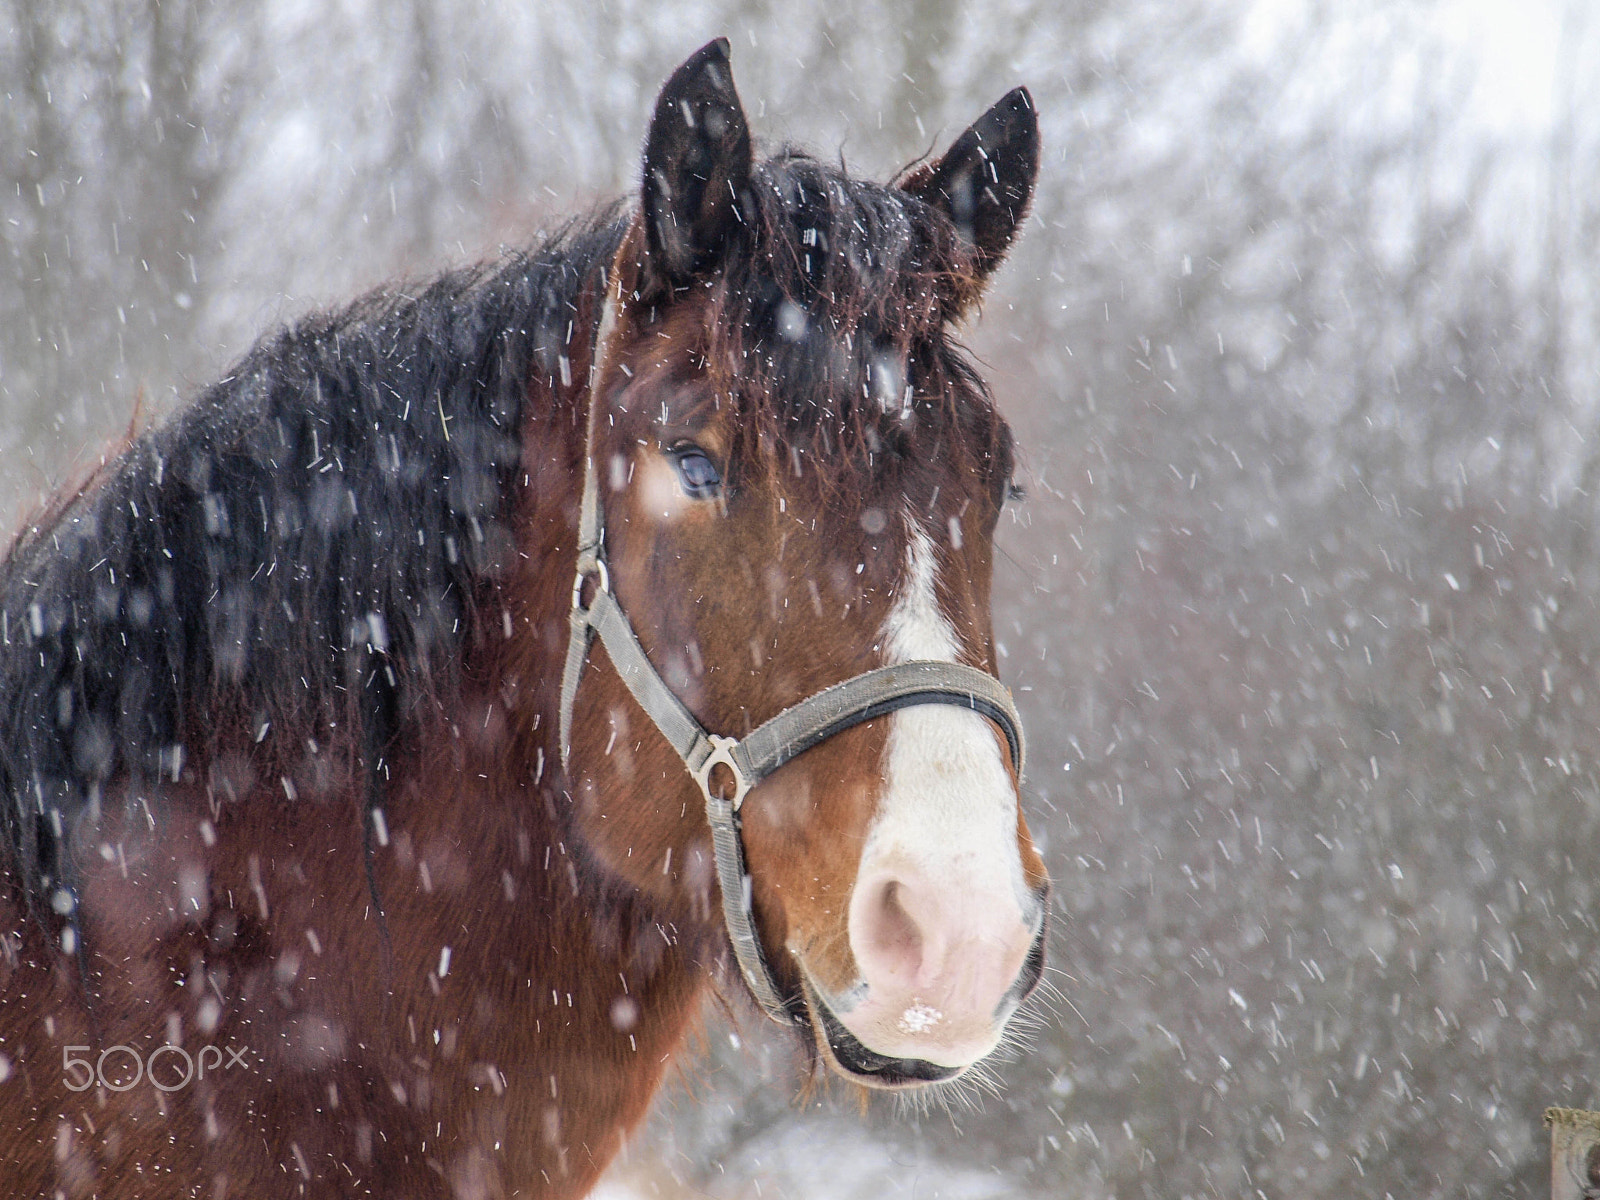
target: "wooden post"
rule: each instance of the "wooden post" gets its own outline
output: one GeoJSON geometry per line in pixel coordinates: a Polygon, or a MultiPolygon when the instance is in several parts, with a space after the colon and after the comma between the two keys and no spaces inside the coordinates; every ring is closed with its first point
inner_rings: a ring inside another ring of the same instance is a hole
{"type": "Polygon", "coordinates": [[[1600,1113],[1574,1109],[1550,1108],[1545,1111],[1544,1120],[1551,1129],[1551,1200],[1584,1200],[1600,1196],[1600,1113]]]}

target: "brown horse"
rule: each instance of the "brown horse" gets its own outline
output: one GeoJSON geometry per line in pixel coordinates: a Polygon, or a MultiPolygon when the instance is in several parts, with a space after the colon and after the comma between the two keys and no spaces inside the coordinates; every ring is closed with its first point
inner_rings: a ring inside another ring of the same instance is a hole
{"type": "Polygon", "coordinates": [[[989,1053],[1040,974],[1047,879],[1018,809],[1021,732],[995,671],[989,604],[993,529],[1011,481],[1011,436],[950,330],[971,311],[1022,220],[1038,163],[1038,129],[1026,92],[1013,91],[936,161],[880,187],[791,151],[756,164],[722,40],[695,54],[663,88],[648,135],[638,206],[572,229],[533,252],[305,320],[260,342],[226,378],[122,453],[25,531],[0,570],[0,774],[6,796],[0,968],[0,1153],[6,1194],[75,1197],[568,1197],[587,1191],[641,1115],[712,981],[744,979],[768,1015],[794,1025],[813,1058],[858,1084],[894,1090],[952,1078],[989,1053]]]}

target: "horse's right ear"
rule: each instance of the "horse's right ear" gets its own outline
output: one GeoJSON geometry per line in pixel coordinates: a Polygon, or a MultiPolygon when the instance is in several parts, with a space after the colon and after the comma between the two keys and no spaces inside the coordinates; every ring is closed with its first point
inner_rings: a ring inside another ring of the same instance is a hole
{"type": "Polygon", "coordinates": [[[979,275],[985,280],[1002,261],[1028,209],[1038,170],[1041,138],[1033,102],[1026,88],[1018,87],[1006,95],[958,138],[940,161],[917,168],[901,181],[900,187],[947,214],[962,236],[976,250],[979,275]]]}
{"type": "Polygon", "coordinates": [[[718,38],[700,49],[674,72],[659,94],[645,147],[642,189],[642,210],[647,242],[646,283],[675,288],[684,286],[717,260],[732,225],[744,217],[753,157],[748,124],[732,80],[727,38],[718,38]]]}

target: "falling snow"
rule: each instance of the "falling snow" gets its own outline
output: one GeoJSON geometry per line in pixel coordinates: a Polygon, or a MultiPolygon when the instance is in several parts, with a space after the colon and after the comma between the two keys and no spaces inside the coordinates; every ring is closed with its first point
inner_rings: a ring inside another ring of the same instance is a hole
{"type": "MultiPolygon", "coordinates": [[[[726,30],[757,131],[886,178],[1019,81],[1038,99],[1046,144],[1038,205],[969,338],[1015,431],[1023,499],[1001,516],[993,594],[1002,668],[1029,725],[1029,826],[1055,880],[1047,988],[998,1066],[924,1109],[807,1092],[794,1041],[714,1006],[706,1039],[597,1195],[834,1198],[1543,1196],[1544,1105],[1599,1106],[1600,614],[1600,412],[1594,403],[1600,23],[1584,4],[1544,3],[1514,28],[1479,2],[1314,4],[1137,0],[1121,5],[882,6],[857,12],[642,3],[508,14],[432,0],[396,24],[370,3],[206,8],[177,77],[149,79],[150,45],[122,41],[87,0],[23,7],[30,36],[0,38],[0,78],[22,81],[0,109],[0,495],[10,516],[31,510],[46,482],[81,477],[97,448],[214,375],[266,324],[327,298],[524,243],[571,211],[634,186],[645,104],[681,53],[726,30]]],[[[110,768],[120,731],[70,708],[55,711],[84,773],[110,768]]],[[[355,519],[351,494],[330,485],[309,497],[303,519],[331,527],[355,519]]],[[[871,372],[870,400],[912,413],[898,358],[871,372]]],[[[90,603],[148,621],[152,598],[109,578],[90,603]]],[[[63,619],[35,603],[9,615],[0,639],[42,638],[63,619]]],[[[420,947],[437,983],[469,979],[470,947],[420,947]]],[[[274,967],[286,981],[342,952],[312,934],[274,967]]],[[[603,1001],[619,1035],[638,1026],[647,997],[603,1001]]],[[[780,338],[814,336],[813,316],[791,301],[777,319],[780,338]]],[[[374,612],[349,632],[381,651],[398,633],[374,612]]],[[[250,517],[211,497],[202,518],[215,536],[250,517]]],[[[920,1002],[899,1019],[910,1034],[942,1019],[920,1002]]],[[[456,479],[450,499],[471,508],[477,483],[456,479]]],[[[875,508],[861,517],[870,534],[899,519],[875,508]]],[[[377,846],[392,846],[383,811],[370,817],[377,846]]],[[[974,533],[953,516],[943,532],[953,546],[974,533]]],[[[151,767],[180,774],[181,746],[151,767]]],[[[792,603],[821,605],[814,581],[792,603]]],[[[620,456],[606,482],[630,483],[620,456]]]]}
{"type": "Polygon", "coordinates": [[[932,1028],[943,1020],[943,1015],[937,1008],[918,1002],[907,1008],[896,1023],[903,1032],[913,1034],[922,1033],[932,1028]]]}

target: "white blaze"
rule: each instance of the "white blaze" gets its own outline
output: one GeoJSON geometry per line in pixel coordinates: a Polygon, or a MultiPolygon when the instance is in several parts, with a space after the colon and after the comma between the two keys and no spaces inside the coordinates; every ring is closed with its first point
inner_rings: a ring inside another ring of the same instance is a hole
{"type": "Polygon", "coordinates": [[[905,578],[885,626],[888,665],[917,660],[957,661],[959,647],[955,631],[938,607],[936,550],[926,532],[908,516],[911,532],[908,546],[905,578]]]}
{"type": "MultiPolygon", "coordinates": [[[[959,1066],[975,1061],[998,1043],[1004,1013],[997,1012],[1015,979],[1033,935],[1037,906],[1027,886],[1017,845],[1018,799],[994,726],[978,713],[948,704],[924,704],[898,710],[890,716],[883,790],[866,839],[851,904],[850,941],[863,986],[835,1000],[835,1014],[864,1045],[881,1054],[959,1066]]],[[[959,661],[960,642],[938,599],[938,551],[928,534],[910,518],[905,577],[883,631],[888,664],[918,660],[959,661]]]]}
{"type": "MultiPolygon", "coordinates": [[[[893,712],[887,741],[886,786],[862,857],[897,852],[932,871],[976,871],[993,881],[1007,880],[1021,907],[1031,905],[1016,844],[1018,798],[1000,749],[995,726],[977,712],[946,704],[922,704],[893,712]]],[[[909,516],[910,533],[905,578],[885,626],[885,660],[889,664],[921,660],[958,662],[959,644],[956,632],[939,607],[937,550],[926,532],[909,516]]]]}

